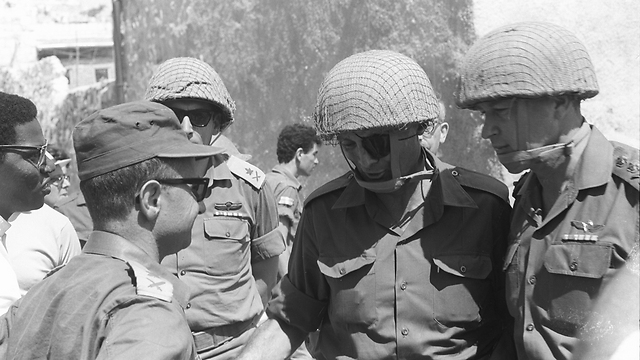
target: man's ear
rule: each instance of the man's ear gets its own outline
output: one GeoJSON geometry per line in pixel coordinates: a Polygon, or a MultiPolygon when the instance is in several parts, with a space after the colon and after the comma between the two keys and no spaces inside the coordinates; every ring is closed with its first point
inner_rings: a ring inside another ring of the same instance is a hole
{"type": "Polygon", "coordinates": [[[299,161],[301,157],[304,153],[304,150],[302,148],[298,148],[296,151],[295,156],[296,160],[298,160],[299,161]]]}
{"type": "Polygon", "coordinates": [[[444,143],[448,134],[449,128],[449,124],[446,122],[444,122],[440,124],[440,133],[441,131],[440,138],[440,143],[444,143]]]}
{"type": "Polygon", "coordinates": [[[161,186],[158,182],[154,180],[147,181],[141,188],[139,195],[139,204],[138,204],[140,213],[149,220],[151,221],[155,220],[158,216],[160,211],[160,198],[162,193],[161,186]]]}

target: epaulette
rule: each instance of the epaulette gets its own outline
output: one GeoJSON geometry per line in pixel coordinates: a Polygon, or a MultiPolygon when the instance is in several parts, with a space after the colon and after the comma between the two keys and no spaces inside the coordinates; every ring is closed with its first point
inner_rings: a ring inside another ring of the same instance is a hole
{"type": "Polygon", "coordinates": [[[54,274],[63,268],[66,264],[62,264],[55,267],[48,272],[44,278],[47,278],[54,274]]]}
{"type": "Polygon", "coordinates": [[[526,173],[521,176],[518,180],[513,183],[514,187],[512,194],[513,198],[515,198],[524,184],[526,180],[526,179],[529,175],[530,177],[531,171],[527,171],[526,173]]]}
{"type": "Polygon", "coordinates": [[[509,194],[507,186],[500,181],[490,176],[466,169],[458,167],[455,168],[443,170],[443,172],[450,172],[453,177],[464,187],[468,187],[487,192],[497,196],[506,202],[509,203],[509,194]]]}
{"type": "Polygon", "coordinates": [[[629,184],[637,190],[639,190],[640,180],[640,175],[639,154],[638,150],[628,145],[614,141],[610,141],[614,148],[613,155],[614,168],[613,166],[613,173],[629,184]]]}
{"type": "Polygon", "coordinates": [[[264,172],[257,167],[235,156],[230,155],[226,163],[230,171],[235,175],[241,178],[250,184],[256,189],[260,189],[265,181],[265,176],[264,172]]]}
{"type": "Polygon", "coordinates": [[[133,270],[136,282],[136,293],[139,295],[156,298],[166,302],[172,302],[173,292],[173,285],[167,280],[152,274],[143,266],[135,262],[129,261],[128,264],[133,270]]]}
{"type": "Polygon", "coordinates": [[[353,177],[353,173],[349,171],[341,176],[326,183],[315,190],[307,197],[303,205],[306,206],[310,201],[323,195],[343,188],[347,186],[351,181],[353,177]]]}

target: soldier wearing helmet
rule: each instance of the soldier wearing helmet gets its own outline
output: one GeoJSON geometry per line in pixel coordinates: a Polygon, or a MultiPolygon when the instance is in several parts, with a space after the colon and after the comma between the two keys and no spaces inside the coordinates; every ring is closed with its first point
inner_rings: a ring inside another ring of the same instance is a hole
{"type": "Polygon", "coordinates": [[[191,298],[185,312],[201,359],[234,359],[258,323],[275,282],[278,265],[278,255],[284,251],[285,245],[281,233],[277,230],[278,220],[277,206],[272,191],[266,187],[264,172],[245,161],[246,157],[239,153],[230,140],[221,134],[234,120],[235,105],[219,75],[211,66],[197,59],[184,57],[167,60],[158,67],[151,79],[145,95],[145,99],[161,103],[172,109],[180,121],[183,129],[194,143],[214,144],[225,148],[227,154],[213,157],[205,166],[207,175],[210,179],[210,193],[204,201],[207,210],[198,215],[193,227],[191,245],[174,256],[166,257],[162,263],[190,286],[191,298]]]}
{"type": "Polygon", "coordinates": [[[420,136],[425,129],[431,129],[439,114],[439,105],[427,75],[414,60],[393,51],[374,50],[351,56],[337,64],[326,76],[320,88],[314,114],[316,128],[325,141],[339,145],[351,171],[322,186],[307,198],[296,234],[287,275],[277,285],[267,310],[270,319],[263,323],[244,349],[240,359],[285,359],[307,334],[319,328],[315,356],[322,359],[438,358],[455,355],[459,359],[489,359],[502,335],[508,315],[504,301],[503,277],[499,267],[505,251],[510,209],[506,187],[495,179],[443,163],[421,147],[420,136]]]}
{"type": "Polygon", "coordinates": [[[584,45],[569,31],[553,24],[538,22],[526,22],[501,27],[480,38],[470,49],[462,62],[460,85],[457,101],[460,107],[481,111],[484,117],[482,136],[491,142],[500,161],[512,173],[529,170],[517,184],[514,193],[515,201],[510,234],[510,246],[503,268],[506,272],[507,301],[511,315],[515,318],[515,342],[519,359],[569,359],[576,343],[577,331],[583,326],[600,291],[624,263],[633,244],[638,242],[638,150],[622,144],[608,141],[596,127],[586,122],[581,113],[580,102],[598,94],[598,87],[593,66],[584,45]]]}

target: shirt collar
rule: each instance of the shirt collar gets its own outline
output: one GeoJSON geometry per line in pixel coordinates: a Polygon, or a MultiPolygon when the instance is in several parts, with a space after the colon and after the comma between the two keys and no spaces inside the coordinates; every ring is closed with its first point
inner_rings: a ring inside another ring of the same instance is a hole
{"type": "Polygon", "coordinates": [[[150,257],[139,247],[127,240],[117,235],[111,233],[100,231],[93,231],[90,236],[82,251],[84,253],[108,256],[119,259],[126,262],[132,261],[141,265],[151,272],[158,275],[172,283],[173,287],[173,296],[184,309],[188,301],[190,295],[187,285],[183,283],[165,268],[150,257]]]}
{"type": "Polygon", "coordinates": [[[227,155],[221,154],[212,156],[212,165],[208,169],[205,176],[210,178],[210,187],[214,180],[232,180],[233,176],[226,163],[227,155]]]}
{"type": "Polygon", "coordinates": [[[586,147],[576,168],[573,176],[576,185],[579,190],[596,187],[606,184],[610,180],[613,169],[613,147],[600,131],[591,125],[590,133],[586,147]]]}
{"type": "MultiPolygon", "coordinates": [[[[613,167],[612,159],[613,157],[613,148],[609,142],[598,129],[588,124],[590,128],[590,133],[587,140],[588,142],[584,151],[580,154],[574,154],[581,157],[572,176],[578,190],[588,189],[606,184],[610,179],[613,167]]],[[[533,172],[530,176],[527,176],[517,195],[522,196],[528,192],[531,186],[539,182],[533,183],[536,176],[533,172]]]]}
{"type": "MultiPolygon", "coordinates": [[[[451,171],[447,171],[451,166],[430,155],[427,155],[431,161],[435,168],[432,180],[432,184],[426,199],[430,203],[429,208],[434,209],[441,209],[445,206],[464,207],[478,207],[475,202],[453,176],[451,171]]],[[[365,204],[366,195],[366,190],[358,185],[351,173],[348,184],[334,205],[333,209],[353,207],[365,204]]]]}
{"type": "Polygon", "coordinates": [[[273,172],[278,173],[279,173],[285,176],[294,184],[296,189],[299,190],[303,187],[302,186],[301,184],[295,176],[286,168],[285,164],[277,164],[272,170],[273,172]]]}

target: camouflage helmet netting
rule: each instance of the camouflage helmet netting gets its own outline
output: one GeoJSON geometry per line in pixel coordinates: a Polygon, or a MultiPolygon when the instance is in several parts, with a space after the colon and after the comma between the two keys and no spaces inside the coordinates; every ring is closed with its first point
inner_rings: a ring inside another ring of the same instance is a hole
{"type": "Polygon", "coordinates": [[[217,72],[208,64],[198,59],[187,57],[180,57],[167,60],[159,66],[150,80],[149,85],[144,96],[145,100],[160,102],[168,100],[191,98],[211,101],[223,110],[226,122],[222,124],[225,129],[234,119],[235,104],[217,72]]]}
{"type": "Polygon", "coordinates": [[[480,39],[472,46],[463,59],[458,94],[456,101],[461,108],[471,108],[480,102],[509,97],[517,97],[532,98],[544,96],[574,95],[581,99],[593,97],[598,93],[598,85],[592,63],[586,49],[577,37],[562,27],[542,22],[527,22],[509,25],[496,29],[480,39]]]}
{"type": "Polygon", "coordinates": [[[415,61],[406,56],[392,51],[374,50],[350,56],[333,67],[322,82],[318,94],[314,115],[316,129],[325,141],[332,142],[339,133],[376,128],[399,128],[411,123],[421,123],[431,120],[437,119],[439,111],[438,101],[426,73],[415,61]]]}

